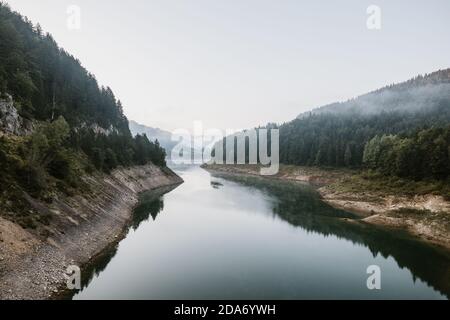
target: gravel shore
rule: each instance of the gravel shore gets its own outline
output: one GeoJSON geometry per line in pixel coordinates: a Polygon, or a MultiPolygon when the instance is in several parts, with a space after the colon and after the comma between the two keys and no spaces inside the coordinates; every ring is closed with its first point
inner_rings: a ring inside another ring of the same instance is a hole
{"type": "Polygon", "coordinates": [[[150,165],[118,169],[109,175],[87,176],[85,180],[92,192],[71,197],[63,196],[56,197],[51,204],[43,203],[30,199],[34,208],[43,214],[52,213],[51,223],[46,227],[47,237],[42,236],[0,217],[0,299],[49,299],[61,297],[66,289],[66,268],[71,265],[79,266],[81,270],[108,248],[115,246],[123,237],[132,218],[132,210],[138,201],[138,196],[142,192],[166,186],[174,186],[182,183],[182,179],[168,168],[162,169],[154,165],[150,165]]]}

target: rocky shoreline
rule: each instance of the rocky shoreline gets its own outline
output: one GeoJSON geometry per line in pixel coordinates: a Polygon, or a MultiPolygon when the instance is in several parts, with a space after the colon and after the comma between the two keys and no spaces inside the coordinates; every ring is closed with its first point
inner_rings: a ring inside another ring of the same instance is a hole
{"type": "Polygon", "coordinates": [[[75,196],[58,196],[49,204],[29,199],[34,209],[43,214],[52,214],[52,220],[46,228],[47,235],[45,238],[12,222],[0,217],[0,299],[48,299],[66,297],[66,271],[68,266],[73,265],[79,266],[82,271],[86,267],[106,250],[116,245],[124,236],[132,217],[132,210],[138,201],[139,193],[167,186],[176,186],[184,181],[168,168],[161,168],[150,164],[148,165],[117,169],[109,175],[100,174],[83,178],[93,192],[75,196]]]}
{"type": "Polygon", "coordinates": [[[442,196],[434,195],[401,196],[388,194],[372,194],[366,191],[360,194],[338,191],[332,188],[332,184],[339,180],[343,180],[343,175],[351,176],[352,172],[290,166],[282,167],[276,176],[259,176],[259,166],[247,165],[204,165],[203,168],[209,171],[235,175],[247,175],[256,176],[266,179],[274,179],[297,182],[307,182],[316,188],[323,201],[336,208],[342,209],[356,214],[361,217],[357,222],[381,227],[406,231],[410,236],[419,240],[433,245],[450,253],[450,202],[445,200],[442,196]]]}

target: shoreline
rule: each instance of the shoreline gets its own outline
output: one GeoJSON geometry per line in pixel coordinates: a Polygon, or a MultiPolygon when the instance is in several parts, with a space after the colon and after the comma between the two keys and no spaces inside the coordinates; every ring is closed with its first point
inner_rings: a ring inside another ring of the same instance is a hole
{"type": "Polygon", "coordinates": [[[100,174],[83,178],[93,192],[75,196],[57,196],[50,205],[31,200],[33,206],[43,214],[50,212],[55,216],[47,227],[49,236],[44,238],[5,219],[0,217],[0,299],[13,300],[31,299],[33,300],[70,298],[73,294],[66,289],[66,270],[69,265],[76,265],[81,268],[82,276],[93,263],[113,249],[125,237],[132,219],[132,211],[136,205],[142,192],[155,190],[164,187],[175,187],[184,181],[169,168],[160,168],[152,164],[114,170],[110,175],[100,174]]]}
{"type": "MultiPolygon", "coordinates": [[[[81,267],[81,282],[82,290],[89,285],[92,279],[92,275],[97,271],[96,267],[98,263],[101,263],[106,260],[109,262],[112,257],[114,257],[115,252],[118,248],[120,242],[126,238],[132,226],[133,218],[133,211],[136,206],[134,206],[131,211],[130,217],[126,224],[124,224],[120,233],[115,237],[113,241],[106,246],[81,267]]],[[[55,300],[72,300],[75,295],[80,291],[76,290],[71,290],[67,289],[65,282],[57,293],[53,294],[48,299],[55,300]]],[[[143,191],[143,193],[152,192],[163,195],[175,189],[183,183],[178,181],[177,183],[158,186],[152,189],[143,191]]]]}
{"type": "Polygon", "coordinates": [[[304,167],[288,166],[282,167],[276,176],[260,176],[258,165],[203,165],[202,167],[207,171],[240,176],[252,176],[264,179],[272,179],[290,182],[298,182],[307,183],[316,189],[324,202],[335,208],[344,210],[357,215],[361,219],[348,221],[352,223],[356,222],[392,230],[400,230],[407,233],[412,238],[427,243],[445,251],[450,255],[450,202],[440,196],[432,195],[401,196],[388,194],[371,194],[371,192],[364,192],[360,194],[348,192],[340,192],[330,187],[345,176],[352,176],[352,170],[343,171],[304,167]]]}

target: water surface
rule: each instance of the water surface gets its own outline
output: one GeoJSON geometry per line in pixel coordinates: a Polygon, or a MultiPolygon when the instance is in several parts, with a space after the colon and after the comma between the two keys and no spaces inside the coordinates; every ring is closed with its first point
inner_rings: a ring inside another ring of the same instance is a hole
{"type": "Polygon", "coordinates": [[[315,191],[306,185],[264,180],[256,178],[238,178],[214,176],[199,167],[190,167],[178,172],[186,182],[171,192],[167,189],[144,194],[134,214],[135,220],[127,236],[114,251],[108,253],[84,279],[84,289],[73,297],[79,299],[340,299],[410,299],[446,299],[450,292],[449,283],[450,268],[448,257],[437,250],[394,233],[347,221],[355,218],[352,214],[332,208],[321,201],[315,191]],[[371,265],[378,265],[381,269],[381,290],[368,290],[366,269],[371,265]]]}

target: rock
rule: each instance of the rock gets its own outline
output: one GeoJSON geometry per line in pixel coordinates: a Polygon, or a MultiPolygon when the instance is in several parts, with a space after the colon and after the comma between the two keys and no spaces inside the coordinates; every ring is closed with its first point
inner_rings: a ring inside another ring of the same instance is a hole
{"type": "Polygon", "coordinates": [[[32,131],[31,124],[28,120],[23,119],[18,113],[17,109],[15,108],[13,100],[10,95],[6,95],[6,98],[0,99],[0,135],[2,133],[18,135],[24,135],[29,133],[32,131]]]}
{"type": "Polygon", "coordinates": [[[6,133],[13,134],[18,134],[22,125],[22,122],[16,108],[14,107],[12,97],[8,95],[6,99],[0,100],[0,129],[6,133]]]}

